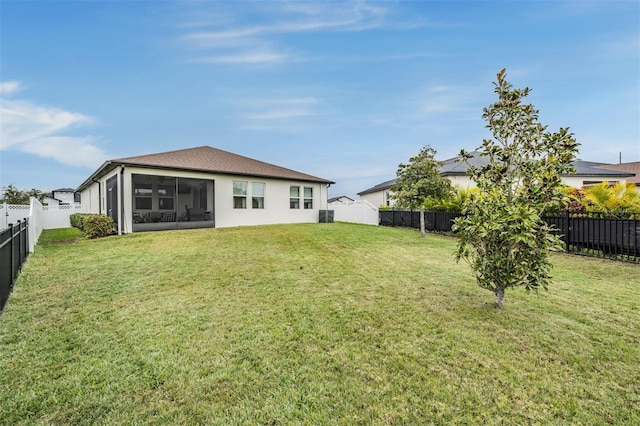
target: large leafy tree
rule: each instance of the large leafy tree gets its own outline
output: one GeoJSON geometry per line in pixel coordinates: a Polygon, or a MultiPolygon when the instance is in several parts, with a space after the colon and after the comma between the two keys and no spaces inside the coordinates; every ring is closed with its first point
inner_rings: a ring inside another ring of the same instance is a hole
{"type": "MultiPolygon", "coordinates": [[[[552,133],[538,121],[538,111],[532,105],[522,103],[531,89],[515,89],[506,81],[504,68],[498,75],[494,88],[499,100],[483,110],[483,118],[492,134],[493,139],[485,139],[478,150],[481,157],[487,160],[487,165],[469,168],[469,174],[480,189],[471,196],[462,209],[466,215],[456,219],[454,227],[459,237],[456,258],[468,260],[475,274],[478,285],[495,293],[495,306],[503,308],[505,289],[522,285],[528,290],[546,289],[550,279],[550,250],[560,245],[560,241],[541,217],[544,212],[562,208],[567,200],[562,190],[562,174],[571,171],[578,145],[572,133],[561,127],[558,132],[552,133]]],[[[463,150],[459,156],[467,162],[472,156],[463,150]]]]}
{"type": "Polygon", "coordinates": [[[453,190],[450,181],[440,175],[439,168],[443,163],[434,159],[437,152],[431,147],[428,144],[421,149],[418,155],[410,158],[409,163],[405,164],[400,164],[397,170],[396,183],[391,187],[392,197],[396,200],[396,204],[400,207],[420,210],[420,224],[421,236],[425,236],[424,213],[425,204],[431,201],[441,200],[449,197],[453,190]]]}
{"type": "Polygon", "coordinates": [[[34,197],[41,201],[46,197],[46,193],[36,189],[32,189],[27,191],[19,190],[14,184],[10,184],[2,188],[2,197],[0,201],[9,204],[29,204],[30,197],[34,197]]]}

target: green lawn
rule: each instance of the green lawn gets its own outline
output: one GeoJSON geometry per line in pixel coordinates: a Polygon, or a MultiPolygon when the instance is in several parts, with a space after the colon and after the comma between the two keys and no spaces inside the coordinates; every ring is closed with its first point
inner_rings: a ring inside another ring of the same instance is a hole
{"type": "Polygon", "coordinates": [[[554,282],[549,291],[529,294],[520,289],[508,291],[504,311],[493,309],[493,294],[476,286],[467,264],[453,262],[454,238],[432,234],[423,239],[412,230],[334,223],[141,233],[94,240],[81,239],[74,230],[47,231],[26,264],[0,321],[0,424],[442,424],[640,424],[640,266],[555,254],[554,282]]]}

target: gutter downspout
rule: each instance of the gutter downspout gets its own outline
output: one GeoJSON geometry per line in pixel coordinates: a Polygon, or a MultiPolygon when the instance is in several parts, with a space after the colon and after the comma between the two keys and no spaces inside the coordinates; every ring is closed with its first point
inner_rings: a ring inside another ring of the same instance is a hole
{"type": "Polygon", "coordinates": [[[118,235],[123,235],[124,207],[124,174],[125,166],[121,165],[119,180],[120,180],[119,188],[120,194],[120,208],[118,212],[118,235]]]}
{"type": "Polygon", "coordinates": [[[98,214],[100,214],[102,213],[101,209],[102,203],[101,184],[99,180],[98,182],[95,178],[91,178],[93,182],[98,184],[98,195],[99,197],[98,214]]]}

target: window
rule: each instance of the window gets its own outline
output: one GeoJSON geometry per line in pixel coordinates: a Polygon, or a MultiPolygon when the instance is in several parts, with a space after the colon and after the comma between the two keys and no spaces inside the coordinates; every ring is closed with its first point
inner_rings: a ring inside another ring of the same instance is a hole
{"type": "Polygon", "coordinates": [[[135,210],[152,210],[152,205],[153,195],[152,184],[148,183],[140,183],[134,182],[135,210]]]}
{"type": "Polygon", "coordinates": [[[264,209],[265,185],[264,183],[252,182],[252,209],[264,209]]]}
{"type": "Polygon", "coordinates": [[[241,181],[233,181],[233,201],[234,209],[246,209],[247,207],[246,201],[247,195],[247,182],[241,181]]]}
{"type": "Polygon", "coordinates": [[[304,209],[313,209],[313,188],[309,187],[304,187],[304,209]]]}
{"type": "Polygon", "coordinates": [[[159,205],[159,210],[174,210],[174,203],[175,183],[169,185],[158,185],[159,205]]]}
{"type": "Polygon", "coordinates": [[[290,189],[290,208],[293,209],[299,209],[300,207],[300,187],[296,186],[291,186],[290,189]]]}

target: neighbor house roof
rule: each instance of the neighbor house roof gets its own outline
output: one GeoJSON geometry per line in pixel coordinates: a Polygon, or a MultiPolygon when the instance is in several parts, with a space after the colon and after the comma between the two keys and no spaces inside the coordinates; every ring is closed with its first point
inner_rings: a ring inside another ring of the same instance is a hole
{"type": "Polygon", "coordinates": [[[199,147],[131,157],[125,157],[107,161],[78,188],[79,191],[90,185],[93,181],[119,166],[132,166],[164,169],[197,171],[213,173],[263,177],[325,183],[335,183],[328,180],[275,165],[257,160],[208,146],[199,147]]]}
{"type": "Polygon", "coordinates": [[[53,192],[51,193],[58,192],[68,192],[72,193],[75,192],[75,189],[71,188],[58,188],[60,189],[56,189],[50,192],[53,192]]]}
{"type": "Polygon", "coordinates": [[[379,184],[375,186],[358,193],[356,194],[359,195],[364,195],[370,193],[372,193],[389,189],[392,186],[396,183],[396,179],[392,179],[379,184]]]}
{"type": "Polygon", "coordinates": [[[445,160],[440,168],[440,172],[441,176],[462,175],[466,175],[468,170],[470,166],[482,167],[488,164],[489,160],[485,157],[481,157],[479,151],[470,152],[471,156],[467,162],[458,162],[461,156],[458,156],[445,160]]]}
{"type": "MultiPolygon", "coordinates": [[[[579,160],[575,160],[573,164],[575,172],[566,175],[581,177],[596,177],[602,179],[618,179],[627,178],[627,181],[635,182],[628,179],[635,174],[620,168],[616,170],[611,169],[611,166],[618,166],[604,163],[599,163],[579,160]]],[[[440,172],[441,176],[466,176],[470,166],[482,167],[488,164],[489,160],[485,157],[481,157],[478,151],[472,151],[468,162],[458,162],[459,156],[445,160],[440,168],[440,172]]],[[[358,195],[363,195],[389,189],[395,184],[396,180],[392,179],[384,182],[358,193],[358,195]]],[[[640,162],[638,163],[625,163],[628,164],[636,164],[636,168],[640,168],[640,162]]],[[[640,173],[639,169],[636,174],[640,173]]]]}
{"type": "Polygon", "coordinates": [[[602,178],[616,178],[616,179],[632,177],[634,173],[631,173],[619,170],[613,170],[609,169],[610,165],[606,163],[592,162],[579,160],[574,162],[575,173],[570,174],[574,176],[592,176],[602,178]]]}
{"type": "Polygon", "coordinates": [[[611,164],[595,166],[600,169],[604,169],[635,174],[635,176],[629,177],[625,180],[631,183],[640,184],[640,162],[629,162],[627,163],[611,164]]]}
{"type": "Polygon", "coordinates": [[[355,201],[349,197],[345,195],[343,195],[341,196],[333,197],[328,199],[328,203],[330,203],[341,200],[342,199],[347,199],[351,201],[355,201]]]}

